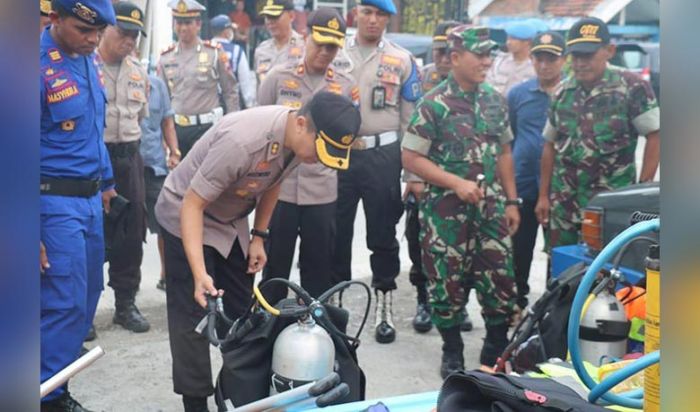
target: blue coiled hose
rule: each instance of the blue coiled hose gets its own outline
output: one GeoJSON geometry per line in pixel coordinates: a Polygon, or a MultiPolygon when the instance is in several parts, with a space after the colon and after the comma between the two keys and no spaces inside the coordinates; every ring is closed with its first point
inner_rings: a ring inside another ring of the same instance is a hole
{"type": "Polygon", "coordinates": [[[579,334],[580,320],[584,304],[598,273],[605,263],[611,259],[621,247],[636,237],[644,233],[658,230],[660,226],[660,219],[655,219],[638,223],[628,228],[617,236],[596,256],[581,281],[573,302],[569,318],[567,337],[572,363],[579,377],[590,390],[589,401],[594,403],[599,397],[610,403],[626,407],[639,409],[643,408],[643,401],[635,396],[623,396],[605,392],[640,370],[655,363],[659,362],[660,355],[658,351],[650,353],[634,362],[615,372],[598,384],[593,380],[584,367],[581,356],[579,342],[579,334]]]}

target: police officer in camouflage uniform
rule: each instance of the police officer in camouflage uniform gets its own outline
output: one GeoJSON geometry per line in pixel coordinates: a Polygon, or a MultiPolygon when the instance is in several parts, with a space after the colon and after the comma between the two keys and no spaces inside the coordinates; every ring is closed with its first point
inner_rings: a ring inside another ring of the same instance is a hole
{"type": "Polygon", "coordinates": [[[423,267],[429,278],[430,299],[432,320],[443,338],[443,353],[440,371],[443,378],[452,372],[464,368],[463,349],[460,326],[466,296],[464,284],[468,277],[472,277],[486,326],[486,337],[480,356],[482,368],[490,370],[507,344],[508,323],[515,305],[515,290],[510,236],[517,230],[519,222],[513,166],[510,147],[512,136],[508,123],[506,102],[502,95],[483,82],[491,62],[491,54],[497,43],[489,39],[489,30],[485,27],[463,25],[453,29],[448,37],[452,71],[447,80],[425,95],[416,109],[402,143],[404,167],[428,182],[420,206],[420,218],[423,267]],[[485,175],[485,187],[480,187],[476,181],[479,174],[485,175]]]}
{"type": "Polygon", "coordinates": [[[348,169],[338,173],[337,230],[334,257],[335,283],[351,279],[353,228],[359,201],[362,200],[366,220],[367,246],[371,251],[372,286],[375,290],[375,340],[381,344],[395,341],[396,333],[392,317],[392,291],[397,288],[395,280],[400,271],[399,246],[396,236],[396,226],[403,212],[401,193],[401,164],[399,139],[406,128],[415,104],[421,94],[418,68],[411,53],[382,36],[391,15],[397,12],[392,0],[361,0],[357,7],[357,34],[346,42],[346,47],[334,63],[341,70],[347,70],[358,82],[362,116],[362,126],[353,147],[354,162],[348,169]]]}
{"type": "Polygon", "coordinates": [[[237,81],[230,67],[228,56],[220,45],[201,40],[199,33],[202,24],[200,15],[206,8],[194,0],[172,0],[168,5],[172,10],[174,29],[179,41],[162,52],[157,68],[158,74],[167,86],[175,115],[176,132],[183,159],[195,142],[216,122],[225,114],[239,110],[239,101],[237,81]]]}
{"type": "Polygon", "coordinates": [[[639,134],[647,137],[639,183],[653,180],[658,166],[660,138],[660,114],[658,104],[650,84],[635,73],[611,66],[607,62],[615,53],[606,24],[598,18],[583,18],[572,26],[568,33],[567,50],[571,57],[574,76],[564,81],[552,103],[548,120],[543,135],[546,140],[541,161],[541,180],[536,213],[540,223],[549,226],[548,244],[550,248],[577,243],[581,222],[581,209],[586,206],[590,198],[600,192],[620,188],[636,182],[635,151],[639,134]]]}
{"type": "MultiPolygon", "coordinates": [[[[139,333],[149,331],[150,325],[135,305],[135,296],[141,281],[141,266],[143,255],[143,243],[146,233],[145,189],[143,160],[139,151],[141,136],[140,121],[149,115],[148,102],[149,84],[147,72],[131,54],[137,45],[141,33],[145,35],[143,11],[132,2],[121,1],[114,4],[117,25],[106,28],[97,52],[100,59],[107,99],[106,125],[104,137],[113,168],[117,191],[129,201],[130,205],[126,212],[123,235],[106,237],[109,280],[109,285],[115,292],[115,310],[113,322],[133,332],[139,333]]],[[[115,230],[105,232],[111,234],[115,230]]]]}
{"type": "MultiPolygon", "coordinates": [[[[405,230],[408,246],[409,257],[412,263],[409,275],[410,282],[417,288],[417,305],[416,314],[412,322],[414,329],[421,334],[432,330],[432,322],[430,318],[430,307],[428,303],[426,283],[427,277],[422,270],[421,257],[421,249],[419,239],[418,201],[424,190],[424,183],[414,175],[408,174],[407,179],[406,190],[404,194],[406,215],[405,230]]],[[[451,63],[447,46],[447,34],[449,30],[459,25],[458,21],[445,21],[438,24],[433,35],[432,49],[434,62],[425,66],[421,69],[421,81],[423,92],[427,93],[448,77],[451,67],[451,63]]],[[[461,327],[461,331],[469,331],[473,329],[473,325],[468,315],[465,304],[464,317],[461,327]]]]}
{"type": "Polygon", "coordinates": [[[254,68],[258,81],[258,87],[261,85],[267,73],[274,67],[280,65],[294,64],[300,62],[303,56],[304,38],[292,28],[292,22],[294,18],[294,2],[290,0],[268,0],[260,13],[265,19],[265,25],[272,37],[258,45],[254,52],[254,68]]]}
{"type": "MultiPolygon", "coordinates": [[[[275,277],[289,278],[297,237],[300,237],[299,258],[301,286],[313,296],[318,297],[332,286],[331,274],[332,270],[331,258],[336,231],[335,219],[337,194],[337,172],[319,163],[300,165],[282,182],[278,201],[270,223],[270,238],[268,242],[268,253],[270,257],[263,273],[263,280],[275,277]]],[[[284,105],[296,110],[318,93],[324,90],[350,98],[355,105],[359,105],[359,92],[353,78],[331,67],[331,63],[344,43],[346,27],[344,19],[334,8],[322,7],[309,14],[304,59],[301,63],[275,67],[270,71],[261,85],[258,96],[260,105],[284,105]]],[[[286,296],[287,288],[267,293],[268,300],[275,302],[286,296]]]]}

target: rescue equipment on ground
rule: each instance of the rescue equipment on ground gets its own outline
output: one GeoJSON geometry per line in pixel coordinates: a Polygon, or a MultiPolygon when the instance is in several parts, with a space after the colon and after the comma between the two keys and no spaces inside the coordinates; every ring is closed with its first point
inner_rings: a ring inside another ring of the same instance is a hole
{"type": "Polygon", "coordinates": [[[303,288],[285,279],[273,278],[261,283],[259,288],[254,286],[254,295],[249,309],[234,322],[225,315],[221,298],[209,298],[209,314],[197,327],[198,332],[205,334],[213,345],[220,347],[223,357],[223,364],[216,383],[215,399],[220,411],[227,411],[268,397],[272,393],[299,387],[327,376],[329,372],[337,372],[342,383],[338,385],[347,387],[346,396],[335,398],[332,403],[365,400],[365,376],[358,363],[356,351],[360,344],[359,337],[369,315],[371,292],[368,286],[359,281],[344,281],[328,290],[317,299],[310,296],[303,288]],[[348,311],[328,303],[332,296],[347,289],[353,285],[361,285],[368,296],[362,319],[355,335],[350,337],[345,333],[349,318],[348,311]],[[268,284],[272,288],[281,284],[292,291],[296,297],[281,300],[274,306],[267,302],[263,294],[268,284]],[[225,338],[220,339],[219,334],[225,331],[225,338]]]}
{"type": "MultiPolygon", "coordinates": [[[[660,362],[660,350],[653,350],[621,369],[611,374],[605,379],[598,383],[590,376],[583,363],[583,358],[580,346],[580,322],[587,302],[591,302],[595,299],[593,294],[589,293],[600,270],[607,261],[616,254],[621,247],[640,235],[647,232],[659,230],[660,222],[658,217],[648,220],[642,220],[653,216],[633,216],[633,225],[614,238],[595,258],[586,272],[576,293],[569,317],[568,332],[568,343],[571,356],[571,361],[581,381],[591,390],[588,396],[589,402],[596,402],[600,398],[609,403],[625,407],[640,409],[647,403],[658,401],[658,386],[649,385],[649,380],[654,383],[655,374],[649,374],[653,377],[645,376],[645,384],[644,401],[636,394],[618,395],[610,392],[611,388],[640,371],[660,362]],[[640,222],[634,223],[635,219],[640,222]]],[[[658,281],[651,282],[647,278],[647,320],[654,304],[658,305],[659,290],[658,281]]],[[[655,266],[650,261],[654,260],[652,251],[647,266],[655,266]]],[[[649,339],[649,331],[646,331],[646,339],[649,339]]],[[[660,266],[656,265],[656,274],[660,266]]]]}

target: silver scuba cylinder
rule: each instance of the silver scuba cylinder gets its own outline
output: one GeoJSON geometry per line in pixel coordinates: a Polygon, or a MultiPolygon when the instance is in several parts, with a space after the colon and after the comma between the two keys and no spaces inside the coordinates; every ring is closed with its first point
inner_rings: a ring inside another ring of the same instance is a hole
{"type": "Polygon", "coordinates": [[[623,306],[616,296],[612,294],[607,290],[603,290],[591,303],[580,322],[580,336],[579,340],[582,359],[596,366],[600,366],[606,358],[620,358],[625,355],[627,347],[627,338],[631,324],[627,319],[623,306]]]}
{"type": "Polygon", "coordinates": [[[333,372],[335,357],[335,347],[329,334],[324,328],[316,324],[310,316],[286,327],[278,336],[274,344],[271,367],[272,375],[271,379],[270,396],[322,378],[333,372]]]}

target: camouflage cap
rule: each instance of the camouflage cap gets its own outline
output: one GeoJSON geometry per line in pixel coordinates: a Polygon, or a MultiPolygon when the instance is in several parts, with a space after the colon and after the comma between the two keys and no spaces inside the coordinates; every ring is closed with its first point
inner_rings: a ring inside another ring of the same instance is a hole
{"type": "Polygon", "coordinates": [[[498,47],[498,44],[494,41],[490,39],[490,32],[488,28],[484,26],[464,25],[455,27],[451,30],[448,36],[448,47],[452,50],[465,50],[473,53],[480,54],[490,51],[498,47]]]}

